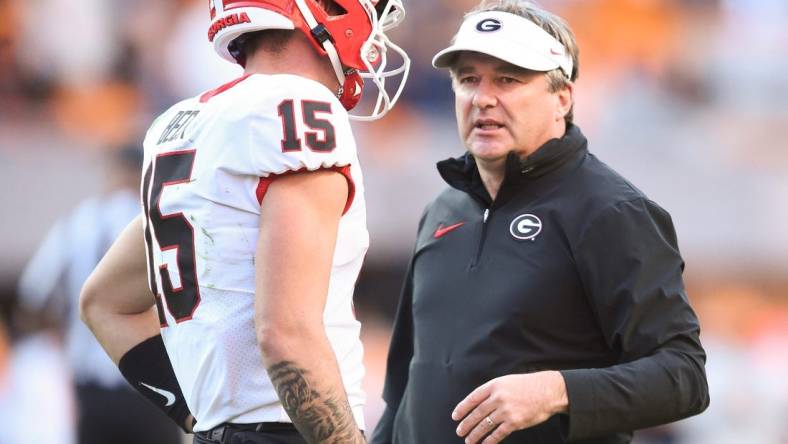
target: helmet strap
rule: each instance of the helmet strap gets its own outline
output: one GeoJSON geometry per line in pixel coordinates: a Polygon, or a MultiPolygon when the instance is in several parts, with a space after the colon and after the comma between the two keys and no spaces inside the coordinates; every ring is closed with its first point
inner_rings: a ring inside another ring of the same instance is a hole
{"type": "Polygon", "coordinates": [[[347,87],[346,77],[343,70],[343,66],[328,30],[323,25],[318,23],[311,11],[304,0],[296,0],[296,4],[310,29],[312,36],[323,48],[326,52],[331,63],[340,86],[337,96],[342,97],[347,87]]]}

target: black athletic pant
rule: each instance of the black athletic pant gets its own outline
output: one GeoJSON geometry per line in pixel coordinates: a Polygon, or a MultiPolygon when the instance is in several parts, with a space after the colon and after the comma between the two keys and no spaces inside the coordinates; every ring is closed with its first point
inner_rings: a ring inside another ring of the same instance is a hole
{"type": "Polygon", "coordinates": [[[79,418],[78,425],[78,443],[83,444],[182,444],[183,434],[177,426],[167,416],[139,394],[130,388],[107,389],[96,385],[78,385],[76,388],[79,418]]]}
{"type": "Polygon", "coordinates": [[[193,444],[306,444],[306,442],[291,424],[279,423],[266,423],[259,432],[254,430],[254,425],[226,425],[224,433],[219,433],[217,437],[210,432],[201,432],[195,433],[194,437],[193,444]],[[215,439],[210,439],[212,435],[215,439]]]}

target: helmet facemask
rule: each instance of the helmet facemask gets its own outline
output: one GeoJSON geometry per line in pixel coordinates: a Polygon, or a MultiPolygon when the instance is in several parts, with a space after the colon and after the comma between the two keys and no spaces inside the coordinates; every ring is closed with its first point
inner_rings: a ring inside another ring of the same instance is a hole
{"type": "Polygon", "coordinates": [[[305,21],[312,31],[311,35],[325,52],[331,62],[341,87],[339,97],[344,107],[349,110],[353,109],[360,101],[365,78],[371,80],[378,90],[378,96],[374,107],[368,115],[350,115],[351,119],[363,121],[371,121],[379,119],[391,109],[400,97],[405,85],[410,66],[410,60],[406,53],[386,36],[385,32],[399,25],[406,15],[401,0],[392,0],[379,4],[377,10],[373,0],[335,0],[339,6],[347,9],[356,8],[356,16],[327,17],[323,23],[319,23],[307,5],[307,0],[294,0],[301,11],[305,21]],[[388,78],[402,75],[393,98],[387,91],[385,85],[388,78]],[[388,49],[393,50],[402,60],[402,64],[394,69],[388,69],[388,49]],[[368,35],[361,43],[357,38],[345,38],[358,32],[368,35]],[[359,21],[358,6],[363,8],[365,23],[359,21]],[[328,35],[321,39],[315,29],[326,30],[328,35]]]}
{"type": "Polygon", "coordinates": [[[365,63],[366,71],[361,73],[362,78],[372,80],[378,91],[378,96],[371,113],[366,116],[350,115],[354,120],[369,121],[376,120],[384,116],[396,103],[399,99],[406,83],[410,67],[410,60],[406,52],[400,47],[391,41],[385,33],[399,25],[405,17],[405,11],[400,0],[388,0],[379,14],[372,14],[373,20],[372,34],[362,47],[361,52],[365,63]],[[390,77],[402,76],[394,90],[395,94],[391,97],[386,89],[386,82],[390,77]],[[393,68],[389,68],[388,63],[389,50],[391,50],[402,59],[401,64],[393,68]],[[377,67],[374,66],[377,61],[377,67]]]}

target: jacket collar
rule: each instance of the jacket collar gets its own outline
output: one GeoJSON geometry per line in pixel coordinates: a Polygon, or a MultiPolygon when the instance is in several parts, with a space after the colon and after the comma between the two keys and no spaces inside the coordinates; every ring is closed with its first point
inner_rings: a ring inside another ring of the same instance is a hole
{"type": "MultiPolygon", "coordinates": [[[[509,154],[506,161],[504,179],[496,199],[496,204],[501,204],[509,198],[521,186],[546,176],[557,175],[560,171],[573,164],[572,160],[578,158],[587,152],[587,140],[578,127],[574,125],[569,125],[563,137],[555,139],[551,139],[526,158],[521,159],[514,153],[509,154]]],[[[493,203],[481,180],[475,160],[470,153],[466,153],[460,157],[447,159],[437,163],[438,170],[442,178],[452,187],[470,194],[489,206],[493,203]]]]}

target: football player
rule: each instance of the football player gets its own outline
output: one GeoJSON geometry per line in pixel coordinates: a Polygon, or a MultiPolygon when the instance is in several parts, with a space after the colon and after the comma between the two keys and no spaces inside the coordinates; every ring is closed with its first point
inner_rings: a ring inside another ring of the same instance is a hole
{"type": "Polygon", "coordinates": [[[143,213],[126,228],[86,283],[81,296],[81,315],[129,382],[187,430],[195,430],[195,443],[266,442],[363,443],[362,345],[352,307],[353,288],[368,245],[363,180],[348,119],[373,120],[382,117],[399,99],[409,68],[408,56],[384,34],[406,15],[401,0],[211,0],[209,38],[219,55],[246,68],[243,76],[216,89],[178,103],[155,120],[145,138],[144,176],[141,188],[143,213]],[[365,77],[377,86],[378,97],[369,113],[351,116],[347,113],[359,103],[365,77]],[[389,68],[388,55],[397,53],[397,68],[389,68]],[[398,80],[391,96],[386,89],[386,80],[398,80]]]}

